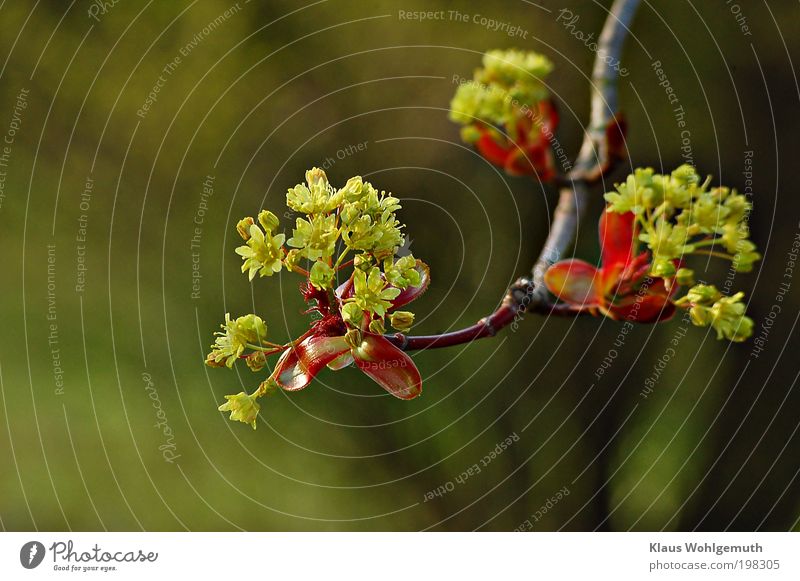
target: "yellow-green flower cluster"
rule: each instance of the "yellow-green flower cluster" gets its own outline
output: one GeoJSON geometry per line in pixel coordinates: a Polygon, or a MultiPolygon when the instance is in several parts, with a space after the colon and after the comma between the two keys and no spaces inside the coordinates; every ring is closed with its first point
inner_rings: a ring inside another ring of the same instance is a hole
{"type": "Polygon", "coordinates": [[[246,243],[235,250],[244,260],[242,271],[248,273],[251,280],[258,274],[268,276],[278,272],[284,267],[288,270],[308,274],[310,283],[321,290],[333,288],[337,268],[346,254],[353,252],[356,265],[372,264],[389,259],[391,277],[397,281],[403,280],[403,271],[413,278],[416,273],[409,273],[410,263],[416,263],[412,256],[396,267],[391,261],[404,242],[402,227],[395,214],[401,207],[398,199],[388,192],[378,190],[359,176],[350,178],[344,187],[338,189],[330,184],[324,170],[317,168],[306,171],[306,181],[288,190],[286,200],[288,207],[305,216],[296,218],[291,237],[276,233],[279,224],[277,216],[271,212],[264,210],[259,214],[257,223],[252,217],[246,217],[237,223],[237,230],[246,243]],[[312,264],[308,270],[303,268],[304,259],[312,264]]]}
{"type": "Polygon", "coordinates": [[[710,177],[702,182],[694,167],[684,164],[670,174],[656,174],[652,168],[638,169],[612,191],[604,195],[610,211],[619,213],[634,212],[641,232],[640,237],[653,254],[652,276],[671,277],[676,273],[674,262],[691,254],[709,254],[730,259],[738,272],[748,272],[760,257],[755,245],[750,241],[747,223],[751,205],[745,196],[725,187],[710,187],[710,177]]]}
{"type": "Polygon", "coordinates": [[[377,259],[381,259],[395,254],[398,248],[404,244],[404,238],[401,231],[402,226],[397,219],[395,213],[401,206],[398,199],[386,192],[379,192],[368,182],[363,182],[361,177],[357,176],[350,179],[342,190],[344,199],[340,214],[342,223],[342,239],[348,248],[361,252],[377,259]]]}
{"type": "Polygon", "coordinates": [[[483,67],[476,70],[472,81],[460,84],[451,103],[450,120],[466,126],[461,136],[468,142],[474,141],[476,135],[469,127],[477,121],[490,125],[504,126],[511,132],[515,131],[515,120],[524,115],[540,101],[548,98],[549,93],[543,79],[551,72],[553,65],[547,58],[537,53],[512,49],[508,50],[492,50],[483,56],[483,67]]]}
{"type": "Polygon", "coordinates": [[[395,261],[392,257],[387,258],[383,264],[386,280],[393,285],[400,288],[405,288],[409,286],[419,286],[421,279],[420,273],[417,269],[417,260],[411,255],[407,255],[399,258],[395,261]]]}
{"type": "Polygon", "coordinates": [[[297,185],[287,191],[287,206],[298,212],[313,215],[330,213],[337,209],[341,202],[341,194],[330,184],[324,171],[318,168],[313,168],[306,172],[306,183],[297,185]]]}
{"type": "Polygon", "coordinates": [[[650,275],[667,279],[667,285],[692,286],[686,295],[675,301],[676,306],[689,308],[694,325],[714,327],[718,337],[734,341],[743,341],[752,334],[753,321],[745,315],[744,294],[740,292],[730,296],[724,296],[713,286],[695,283],[694,271],[681,264],[691,255],[713,256],[731,260],[733,268],[739,272],[749,272],[760,257],[755,245],[749,238],[748,220],[752,205],[746,197],[726,187],[710,187],[711,178],[702,179],[692,165],[682,165],[670,174],[656,174],[652,168],[637,169],[612,191],[605,194],[609,212],[634,213],[636,226],[639,232],[638,240],[644,243],[652,255],[650,275]]]}
{"type": "Polygon", "coordinates": [[[684,298],[679,300],[676,304],[689,304],[691,320],[697,326],[710,326],[716,330],[718,339],[724,338],[736,342],[742,342],[752,335],[753,325],[752,319],[745,315],[745,305],[741,302],[744,297],[744,292],[739,292],[731,296],[724,296],[715,286],[699,284],[690,289],[684,298]]]}
{"type": "Polygon", "coordinates": [[[358,176],[351,178],[344,187],[337,189],[330,185],[324,172],[317,167],[306,173],[307,185],[300,184],[287,192],[287,203],[291,208],[308,215],[308,218],[297,218],[295,229],[287,244],[294,249],[287,258],[295,265],[301,257],[314,262],[311,269],[311,283],[318,288],[331,288],[334,279],[335,267],[346,253],[352,252],[361,253],[360,260],[380,259],[387,256],[393,256],[404,241],[401,231],[402,226],[394,214],[401,207],[398,199],[385,192],[378,192],[369,182],[365,182],[358,176]],[[331,260],[341,239],[344,249],[335,263],[331,260]]]}
{"type": "MultiPolygon", "coordinates": [[[[296,218],[291,237],[286,240],[284,234],[276,234],[279,223],[276,215],[264,209],[255,221],[252,217],[243,218],[237,225],[237,230],[247,244],[236,249],[244,260],[242,271],[248,272],[251,280],[257,273],[268,277],[284,268],[306,275],[310,284],[318,290],[332,290],[336,283],[336,272],[349,254],[354,267],[353,294],[342,308],[342,318],[350,326],[361,330],[365,312],[369,318],[366,324],[372,332],[383,332],[384,319],[393,299],[405,288],[419,285],[421,278],[417,260],[411,255],[396,257],[397,251],[406,242],[396,213],[401,207],[399,200],[390,193],[378,190],[359,176],[351,177],[341,189],[333,186],[322,169],[314,168],[306,172],[305,181],[289,189],[286,196],[287,207],[303,215],[296,218]],[[304,261],[310,263],[310,268],[304,269],[304,261]]],[[[511,51],[507,54],[496,52],[486,56],[486,74],[498,79],[510,79],[518,66],[525,71],[527,76],[550,68],[535,58],[511,51]]],[[[407,331],[413,322],[413,313],[401,312],[390,318],[395,329],[407,331]]],[[[247,357],[247,364],[253,369],[263,368],[263,355],[255,353],[247,357]]]]}
{"type": "MultiPolygon", "coordinates": [[[[422,272],[428,278],[427,266],[410,255],[398,258],[397,253],[405,242],[396,213],[401,207],[399,200],[390,193],[378,190],[359,176],[350,178],[341,189],[331,185],[324,171],[314,167],[305,173],[305,182],[289,189],[286,196],[287,207],[299,213],[290,237],[277,233],[280,221],[274,213],[263,209],[256,218],[246,217],[237,223],[236,230],[246,243],[235,250],[243,259],[242,269],[252,281],[256,274],[270,276],[284,269],[304,275],[309,285],[302,287],[305,299],[322,317],[309,328],[319,338],[329,338],[327,332],[342,332],[348,344],[354,348],[362,344],[364,333],[385,334],[387,316],[395,329],[405,332],[412,328],[414,313],[393,310],[393,302],[410,286],[419,286],[416,295],[424,291],[422,272]],[[352,269],[335,293],[337,273],[345,268],[352,269]]],[[[231,367],[240,357],[254,373],[266,368],[268,356],[281,353],[278,366],[305,335],[295,342],[277,344],[266,341],[267,327],[262,319],[252,314],[233,320],[227,313],[222,332],[218,332],[205,362],[212,367],[231,367]]],[[[272,377],[264,381],[254,393],[241,392],[227,397],[218,410],[230,412],[230,419],[255,426],[260,407],[256,399],[278,391],[278,381],[272,377]]],[[[397,302],[404,305],[412,299],[411,292],[397,302]]]]}
{"type": "Polygon", "coordinates": [[[220,325],[223,331],[215,333],[216,337],[215,342],[212,346],[212,350],[208,355],[206,361],[208,365],[215,367],[227,366],[232,367],[237,358],[242,355],[249,345],[259,346],[267,337],[267,327],[264,321],[256,315],[249,314],[234,320],[226,313],[224,324],[220,325]]]}
{"type": "Polygon", "coordinates": [[[334,253],[339,231],[336,225],[337,217],[333,214],[319,214],[308,217],[310,219],[297,218],[292,237],[286,243],[291,247],[298,249],[298,256],[313,261],[320,259],[329,259],[334,253]]]}

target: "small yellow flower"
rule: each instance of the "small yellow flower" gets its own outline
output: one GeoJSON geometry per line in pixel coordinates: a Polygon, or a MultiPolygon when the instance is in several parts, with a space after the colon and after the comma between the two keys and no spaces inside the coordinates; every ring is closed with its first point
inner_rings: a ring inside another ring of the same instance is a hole
{"type": "Polygon", "coordinates": [[[335,273],[332,267],[322,260],[317,260],[314,263],[310,271],[309,278],[310,283],[317,289],[328,289],[332,287],[335,273]]]}
{"type": "Polygon", "coordinates": [[[249,279],[253,280],[257,272],[262,276],[269,276],[280,271],[282,267],[283,249],[282,247],[286,236],[282,234],[273,235],[269,230],[265,233],[256,225],[250,225],[250,237],[246,245],[236,248],[236,253],[243,257],[242,273],[249,272],[249,279]]]}
{"type": "Polygon", "coordinates": [[[391,307],[391,301],[401,293],[400,289],[392,287],[388,288],[378,268],[374,267],[370,270],[369,275],[360,270],[354,270],[354,297],[352,300],[362,311],[366,311],[377,315],[381,317],[385,316],[386,310],[391,307]]]}
{"type": "Polygon", "coordinates": [[[306,220],[302,218],[297,218],[292,238],[288,240],[287,245],[300,250],[300,255],[310,260],[316,260],[320,258],[329,258],[335,250],[335,244],[339,234],[339,230],[336,226],[336,216],[332,214],[326,216],[322,215],[306,220]]]}
{"type": "Polygon", "coordinates": [[[254,397],[244,392],[241,392],[235,395],[225,395],[226,402],[218,407],[218,410],[224,412],[230,412],[230,419],[233,421],[239,421],[250,425],[256,430],[256,419],[260,409],[260,406],[254,397]]]}

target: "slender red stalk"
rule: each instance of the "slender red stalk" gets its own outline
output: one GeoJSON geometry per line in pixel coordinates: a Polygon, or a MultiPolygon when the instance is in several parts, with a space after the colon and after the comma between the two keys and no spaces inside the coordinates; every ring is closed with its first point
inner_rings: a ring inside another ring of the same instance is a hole
{"type": "MultiPolygon", "coordinates": [[[[503,305],[490,315],[471,326],[452,332],[435,335],[419,336],[407,336],[401,333],[386,336],[388,340],[403,350],[418,350],[453,346],[466,343],[486,337],[492,337],[500,330],[510,324],[516,319],[521,319],[524,312],[518,305],[510,301],[504,301],[503,305]]],[[[549,314],[557,316],[575,316],[581,314],[562,304],[549,305],[549,314]]]]}

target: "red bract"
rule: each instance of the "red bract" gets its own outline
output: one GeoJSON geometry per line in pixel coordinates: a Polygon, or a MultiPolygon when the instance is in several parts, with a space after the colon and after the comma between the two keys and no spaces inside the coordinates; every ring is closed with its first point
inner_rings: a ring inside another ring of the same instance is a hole
{"type": "MultiPolygon", "coordinates": [[[[365,312],[365,323],[362,329],[346,337],[341,333],[345,326],[338,312],[328,312],[326,307],[322,317],[326,324],[313,324],[307,336],[284,352],[278,361],[272,377],[280,387],[288,391],[296,391],[307,387],[317,374],[326,366],[335,371],[348,366],[354,362],[358,368],[392,395],[401,399],[412,399],[421,394],[421,376],[412,359],[381,335],[367,331],[369,321],[365,312]]],[[[403,290],[392,302],[390,312],[412,301],[426,291],[430,279],[428,266],[418,260],[417,267],[420,274],[420,284],[403,290]]],[[[352,277],[336,290],[335,297],[340,306],[353,295],[352,277]]]]}
{"type": "Polygon", "coordinates": [[[504,127],[509,136],[503,135],[494,128],[483,124],[476,124],[475,128],[480,134],[474,145],[484,158],[513,175],[537,175],[543,181],[551,180],[556,174],[550,143],[558,123],[557,111],[550,101],[540,101],[536,111],[528,109],[526,115],[519,118],[516,127],[504,127]]]}
{"type": "Polygon", "coordinates": [[[649,276],[650,265],[648,252],[636,254],[638,231],[633,213],[602,212],[599,227],[601,250],[601,267],[597,268],[579,259],[564,260],[552,265],[545,274],[545,284],[552,293],[578,311],[599,312],[614,319],[624,319],[642,323],[651,323],[669,319],[676,309],[670,297],[677,291],[677,285],[673,283],[669,291],[663,278],[649,276]]]}

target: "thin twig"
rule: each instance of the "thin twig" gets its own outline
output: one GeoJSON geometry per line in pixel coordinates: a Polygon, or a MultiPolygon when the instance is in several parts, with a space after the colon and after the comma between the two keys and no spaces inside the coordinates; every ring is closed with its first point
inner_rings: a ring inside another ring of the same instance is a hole
{"type": "Polygon", "coordinates": [[[531,277],[521,277],[509,289],[500,307],[493,313],[472,326],[450,333],[426,336],[387,335],[388,339],[403,350],[436,348],[456,345],[491,336],[526,313],[566,316],[576,316],[582,312],[552,301],[543,282],[546,270],[566,252],[575,238],[579,220],[583,213],[588,194],[589,184],[595,181],[606,170],[612,161],[608,146],[607,131],[616,123],[618,70],[606,63],[620,63],[621,51],[640,0],[615,0],[606,19],[600,36],[592,74],[592,89],[590,122],[585,132],[584,139],[573,169],[567,177],[569,185],[561,188],[547,239],[532,270],[531,277]]]}

